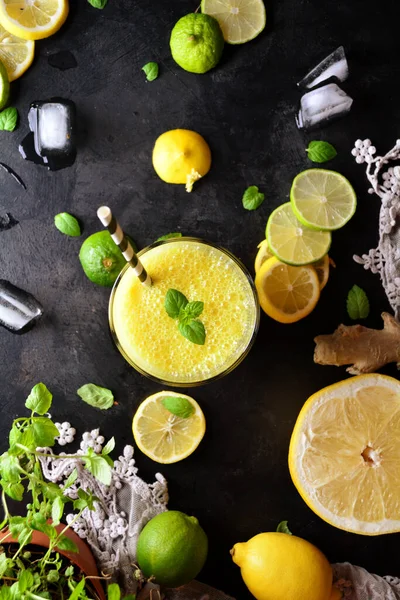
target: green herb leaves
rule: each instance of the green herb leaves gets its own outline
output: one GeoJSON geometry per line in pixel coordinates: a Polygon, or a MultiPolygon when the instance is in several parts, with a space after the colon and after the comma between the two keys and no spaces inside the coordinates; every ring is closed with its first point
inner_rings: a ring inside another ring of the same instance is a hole
{"type": "Polygon", "coordinates": [[[114,400],[113,393],[109,389],[90,383],[84,385],[76,391],[79,396],[80,396],[83,401],[92,406],[98,408],[102,410],[106,410],[111,408],[114,404],[114,400]]]}
{"type": "Polygon", "coordinates": [[[174,415],[184,419],[191,417],[194,413],[195,409],[191,402],[185,398],[181,396],[165,396],[161,402],[168,411],[174,415]]]}
{"type": "Polygon", "coordinates": [[[0,130],[4,131],[8,131],[10,132],[14,131],[17,125],[18,117],[18,112],[16,108],[10,107],[0,112],[0,130]]]}
{"type": "Polygon", "coordinates": [[[158,76],[159,72],[159,67],[157,63],[155,62],[150,62],[148,63],[142,67],[142,69],[146,75],[146,79],[150,82],[155,80],[158,76]]]}
{"type": "Polygon", "coordinates": [[[328,142],[324,141],[311,141],[308,146],[306,150],[308,154],[308,158],[313,162],[318,163],[323,163],[331,160],[337,156],[337,152],[333,145],[328,142]]]}
{"type": "Polygon", "coordinates": [[[292,534],[288,527],[288,521],[284,521],[280,522],[276,530],[276,532],[292,535],[292,534]]]}
{"type": "Polygon", "coordinates": [[[45,415],[49,410],[51,406],[52,402],[52,395],[45,385],[46,384],[41,383],[37,383],[32,389],[26,401],[25,405],[27,408],[40,415],[45,415]]]}
{"type": "Polygon", "coordinates": [[[171,288],[166,294],[164,306],[167,313],[172,319],[178,319],[178,328],[182,336],[191,342],[198,345],[204,345],[206,336],[205,328],[202,322],[196,319],[200,316],[204,309],[204,303],[199,301],[189,302],[185,295],[179,291],[171,288]]]}
{"type": "Polygon", "coordinates": [[[249,186],[244,193],[242,200],[243,207],[248,210],[255,210],[259,208],[264,201],[265,195],[259,192],[259,188],[256,186],[249,186]]]}
{"type": "Polygon", "coordinates": [[[56,227],[59,231],[65,235],[72,237],[79,237],[81,234],[81,229],[78,220],[73,216],[65,212],[57,214],[54,218],[54,223],[56,227]]]}
{"type": "Polygon", "coordinates": [[[109,0],[88,0],[89,4],[95,8],[99,9],[103,9],[106,5],[108,1],[109,0]]]}
{"type": "Polygon", "coordinates": [[[369,301],[367,296],[364,290],[358,286],[354,285],[348,294],[347,299],[347,310],[349,317],[353,320],[364,319],[368,317],[370,309],[369,301]]]}
{"type": "Polygon", "coordinates": [[[178,232],[174,232],[176,233],[169,233],[159,237],[160,238],[157,238],[156,242],[163,241],[174,238],[182,237],[182,233],[178,232]]]}

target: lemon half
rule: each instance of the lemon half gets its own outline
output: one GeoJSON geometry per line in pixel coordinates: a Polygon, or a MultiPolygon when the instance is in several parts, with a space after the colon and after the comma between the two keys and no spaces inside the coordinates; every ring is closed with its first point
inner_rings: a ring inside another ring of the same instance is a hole
{"type": "Polygon", "coordinates": [[[36,40],[46,38],[52,35],[58,31],[64,23],[68,15],[69,9],[68,0],[26,0],[0,0],[0,23],[7,31],[16,36],[28,40],[36,40]]]}

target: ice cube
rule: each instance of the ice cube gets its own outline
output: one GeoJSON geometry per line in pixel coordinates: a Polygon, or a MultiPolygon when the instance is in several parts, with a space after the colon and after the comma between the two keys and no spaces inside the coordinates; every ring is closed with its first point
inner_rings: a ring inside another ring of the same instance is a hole
{"type": "Polygon", "coordinates": [[[23,333],[29,330],[43,314],[43,309],[39,302],[29,293],[17,287],[5,280],[0,280],[0,325],[6,328],[13,333],[23,333]]]}
{"type": "Polygon", "coordinates": [[[306,93],[302,96],[300,104],[300,110],[296,118],[296,122],[299,129],[308,129],[345,115],[350,111],[353,101],[340,87],[332,83],[306,93]]]}
{"type": "Polygon", "coordinates": [[[308,89],[312,88],[326,80],[330,79],[331,77],[335,77],[342,82],[348,78],[349,72],[348,64],[343,46],[341,46],[333,52],[309,72],[298,84],[299,87],[308,89]]]}
{"type": "Polygon", "coordinates": [[[75,105],[69,100],[55,98],[48,101],[36,102],[32,104],[28,115],[28,119],[31,131],[34,133],[35,141],[35,149],[37,154],[45,159],[52,155],[69,154],[75,151],[74,129],[75,121],[75,105]]]}

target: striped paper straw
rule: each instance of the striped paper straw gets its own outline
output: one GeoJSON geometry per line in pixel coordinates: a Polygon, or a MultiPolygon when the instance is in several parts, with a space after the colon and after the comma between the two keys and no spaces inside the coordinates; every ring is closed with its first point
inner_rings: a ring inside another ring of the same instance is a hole
{"type": "Polygon", "coordinates": [[[113,240],[119,248],[126,260],[133,269],[136,275],[144,286],[152,286],[152,281],[122,230],[112,213],[109,207],[103,206],[97,210],[97,215],[101,222],[108,230],[113,240]]]}

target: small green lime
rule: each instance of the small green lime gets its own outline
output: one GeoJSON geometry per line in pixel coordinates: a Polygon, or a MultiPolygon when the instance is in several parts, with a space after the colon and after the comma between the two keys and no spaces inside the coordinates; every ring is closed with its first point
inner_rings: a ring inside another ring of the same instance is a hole
{"type": "MultiPolygon", "coordinates": [[[[105,230],[96,233],[88,237],[83,243],[80,250],[79,257],[82,267],[87,277],[95,284],[107,287],[112,287],[119,274],[126,262],[121,252],[117,246],[113,241],[109,232],[105,230]]],[[[135,249],[136,247],[132,240],[128,238],[135,249]]]]}
{"type": "Polygon", "coordinates": [[[6,107],[9,99],[10,91],[10,87],[9,80],[6,68],[0,60],[0,110],[6,107]]]}
{"type": "Polygon", "coordinates": [[[139,566],[146,578],[154,576],[157,583],[167,587],[179,587],[188,583],[197,576],[203,567],[207,557],[208,547],[208,538],[195,517],[190,517],[179,511],[168,511],[158,515],[149,521],[140,534],[137,549],[137,558],[139,566]]]}
{"type": "Polygon", "coordinates": [[[221,28],[218,22],[215,18],[205,14],[197,13],[190,13],[179,20],[174,27],[171,34],[170,45],[172,55],[177,64],[187,71],[194,73],[205,73],[217,65],[222,55],[224,44],[224,40],[221,28]]]}

